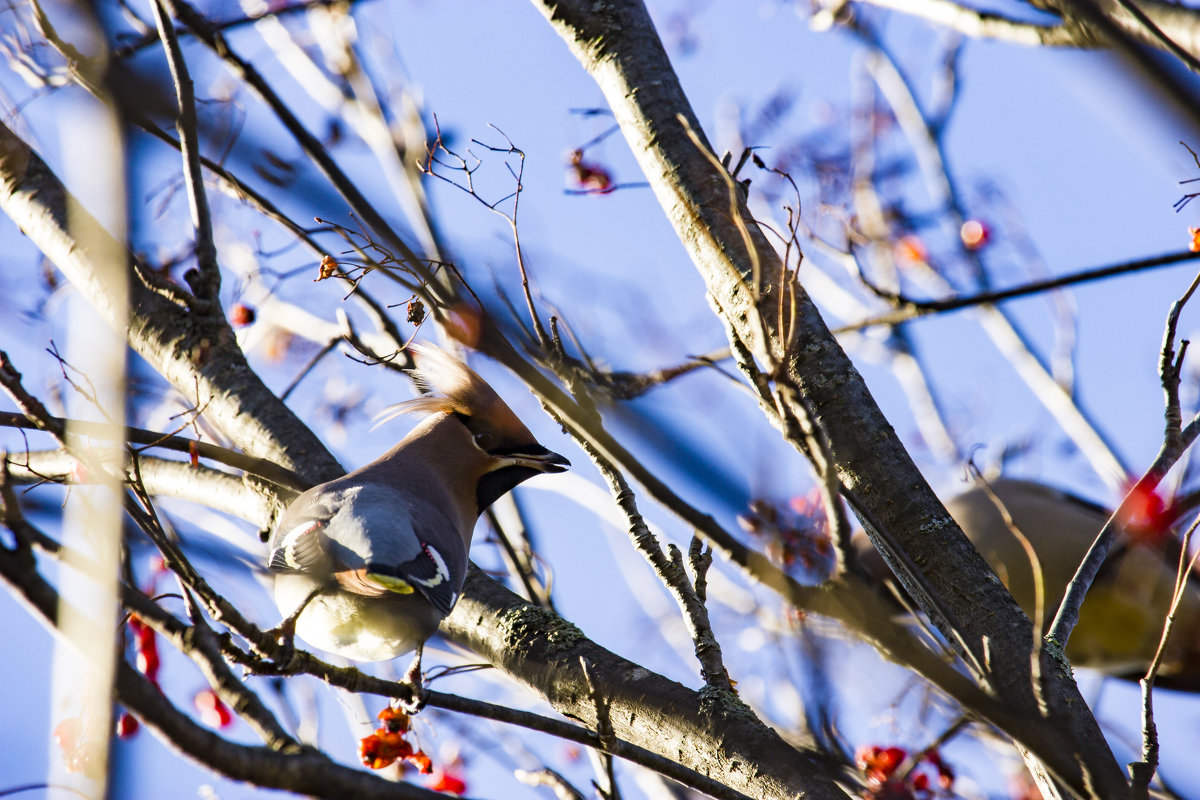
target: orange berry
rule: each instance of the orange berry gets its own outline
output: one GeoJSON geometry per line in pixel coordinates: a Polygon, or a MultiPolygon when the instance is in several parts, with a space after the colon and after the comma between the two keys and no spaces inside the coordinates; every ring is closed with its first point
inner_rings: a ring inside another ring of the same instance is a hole
{"type": "Polygon", "coordinates": [[[969,250],[978,250],[988,243],[990,239],[990,230],[984,223],[976,219],[969,219],[963,223],[960,229],[960,237],[965,247],[969,250]]]}
{"type": "Polygon", "coordinates": [[[928,259],[928,251],[922,240],[914,234],[909,234],[900,238],[896,244],[896,254],[900,260],[918,264],[926,263],[928,259]]]}

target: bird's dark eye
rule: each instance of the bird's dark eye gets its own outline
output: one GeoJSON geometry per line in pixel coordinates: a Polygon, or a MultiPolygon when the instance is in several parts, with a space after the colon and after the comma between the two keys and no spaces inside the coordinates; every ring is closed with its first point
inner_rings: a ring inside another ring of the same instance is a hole
{"type": "Polygon", "coordinates": [[[481,449],[488,452],[495,444],[496,438],[492,433],[484,431],[475,433],[473,437],[476,445],[481,449]]]}

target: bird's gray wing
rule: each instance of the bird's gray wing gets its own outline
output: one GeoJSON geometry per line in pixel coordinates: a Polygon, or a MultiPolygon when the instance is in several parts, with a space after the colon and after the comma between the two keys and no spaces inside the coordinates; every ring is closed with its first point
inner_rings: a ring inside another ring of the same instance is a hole
{"type": "Polygon", "coordinates": [[[456,602],[465,576],[467,556],[465,545],[456,526],[443,510],[421,497],[403,493],[385,486],[368,484],[352,499],[354,527],[351,540],[343,539],[339,544],[352,547],[363,556],[367,577],[392,591],[404,593],[416,590],[443,614],[448,614],[456,602]]]}
{"type": "Polygon", "coordinates": [[[347,591],[368,595],[419,593],[444,615],[449,613],[456,601],[465,575],[466,550],[453,523],[433,506],[384,485],[374,484],[339,486],[335,483],[307,498],[299,498],[282,520],[270,556],[271,571],[301,571],[328,575],[347,591]]]}

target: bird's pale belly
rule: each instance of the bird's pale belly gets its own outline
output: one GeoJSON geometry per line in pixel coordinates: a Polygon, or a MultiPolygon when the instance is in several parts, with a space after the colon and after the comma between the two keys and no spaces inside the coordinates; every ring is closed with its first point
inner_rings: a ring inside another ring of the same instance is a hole
{"type": "MultiPolygon", "coordinates": [[[[332,592],[312,598],[297,621],[296,632],[299,638],[313,647],[353,660],[369,662],[389,660],[412,651],[436,630],[438,619],[433,609],[418,596],[390,594],[378,597],[369,597],[343,592],[332,592]]],[[[299,576],[280,576],[275,583],[276,603],[287,615],[301,604],[313,589],[314,583],[299,576]]]]}

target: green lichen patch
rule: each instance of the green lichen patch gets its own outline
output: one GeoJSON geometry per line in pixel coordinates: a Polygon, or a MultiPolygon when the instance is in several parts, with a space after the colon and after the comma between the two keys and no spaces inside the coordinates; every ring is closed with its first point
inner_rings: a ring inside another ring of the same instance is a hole
{"type": "Polygon", "coordinates": [[[539,640],[547,642],[551,649],[560,650],[568,650],[587,638],[579,628],[548,610],[530,605],[512,607],[505,611],[497,621],[501,629],[506,649],[524,650],[539,640]]]}

